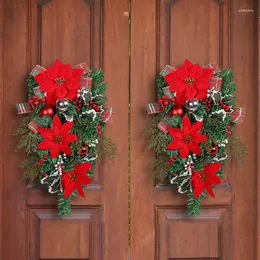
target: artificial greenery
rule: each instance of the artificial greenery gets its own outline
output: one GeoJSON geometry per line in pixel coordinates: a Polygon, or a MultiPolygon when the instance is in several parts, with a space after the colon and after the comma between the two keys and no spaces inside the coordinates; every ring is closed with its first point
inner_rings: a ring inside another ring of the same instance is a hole
{"type": "MultiPolygon", "coordinates": [[[[101,113],[95,113],[91,106],[89,101],[93,102],[105,111],[106,107],[106,98],[105,96],[107,85],[104,81],[103,71],[98,69],[87,72],[84,76],[92,78],[92,85],[91,91],[85,91],[81,97],[84,101],[84,105],[81,106],[80,111],[76,109],[75,100],[69,100],[68,110],[64,111],[55,108],[55,113],[60,119],[62,124],[69,120],[73,122],[73,127],[71,133],[77,136],[78,140],[70,145],[72,154],[64,157],[52,158],[47,150],[40,150],[36,147],[43,141],[43,137],[38,133],[33,132],[27,127],[30,122],[36,121],[39,127],[46,128],[51,128],[53,123],[53,115],[41,115],[40,113],[46,104],[44,101],[34,107],[33,111],[27,114],[21,122],[14,135],[18,137],[18,141],[17,150],[23,150],[26,155],[26,159],[22,162],[21,166],[24,170],[24,178],[28,178],[32,181],[38,178],[43,183],[49,185],[49,192],[54,193],[58,193],[58,214],[62,216],[67,215],[70,213],[72,199],[78,194],[74,191],[70,196],[66,197],[62,191],[61,175],[56,174],[56,167],[63,158],[62,166],[63,170],[68,172],[73,170],[77,163],[92,162],[92,167],[87,174],[91,178],[93,175],[93,169],[98,157],[107,156],[110,161],[114,159],[117,153],[116,146],[112,139],[104,135],[104,130],[105,124],[101,119],[101,113]],[[88,148],[86,154],[82,153],[82,148],[88,148]],[[88,113],[91,109],[92,113],[88,113]],[[44,158],[40,164],[39,162],[44,158]]],[[[33,75],[29,75],[27,82],[29,100],[36,96],[34,90],[38,85],[33,75]]]]}
{"type": "Polygon", "coordinates": [[[68,197],[64,197],[64,196],[63,192],[59,192],[58,195],[58,215],[61,216],[65,216],[70,214],[71,208],[71,203],[72,199],[73,199],[77,196],[77,192],[75,191],[68,197]]]}
{"type": "MultiPolygon", "coordinates": [[[[231,108],[231,112],[235,110],[235,103],[236,99],[234,95],[236,90],[236,85],[233,80],[233,73],[231,69],[222,70],[217,76],[222,78],[222,83],[221,90],[213,92],[208,96],[207,100],[200,100],[196,111],[192,111],[183,106],[184,114],[188,116],[192,124],[198,121],[203,121],[203,126],[201,133],[207,136],[208,140],[200,144],[201,154],[193,158],[193,171],[201,171],[205,164],[217,162],[221,162],[222,167],[232,154],[237,159],[241,160],[246,153],[246,147],[242,142],[240,137],[233,136],[233,134],[235,124],[232,120],[231,113],[227,113],[222,108],[221,104],[226,104],[231,108]],[[216,145],[218,149],[216,154],[212,155],[210,151],[216,145]],[[207,103],[209,99],[212,103],[211,110],[207,110],[207,103]],[[231,132],[227,135],[227,127],[231,132]]],[[[154,168],[154,178],[162,182],[166,179],[170,180],[175,179],[172,183],[177,184],[179,192],[188,194],[188,214],[193,216],[200,214],[201,199],[206,196],[205,190],[199,197],[194,197],[191,176],[189,178],[184,174],[185,170],[185,165],[189,159],[180,157],[178,150],[167,150],[167,146],[173,139],[169,133],[162,132],[157,126],[166,116],[168,127],[181,128],[182,124],[182,116],[177,115],[169,116],[169,112],[176,104],[169,102],[169,105],[164,106],[163,110],[155,115],[147,131],[149,138],[147,148],[155,152],[156,156],[154,163],[152,165],[154,168]],[[170,158],[175,158],[173,163],[169,163],[170,158]]],[[[157,90],[158,100],[162,100],[165,95],[164,88],[168,86],[163,75],[157,76],[157,90]]],[[[223,166],[217,173],[217,176],[223,177],[223,166]]]]}

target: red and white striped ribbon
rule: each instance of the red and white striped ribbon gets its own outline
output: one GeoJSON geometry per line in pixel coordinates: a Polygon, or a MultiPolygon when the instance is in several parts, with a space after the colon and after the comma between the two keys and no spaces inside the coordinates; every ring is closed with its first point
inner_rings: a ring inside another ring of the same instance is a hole
{"type": "Polygon", "coordinates": [[[32,105],[26,102],[22,103],[20,103],[16,104],[17,112],[19,114],[25,114],[30,113],[34,110],[33,109],[32,105]]]}
{"type": "Polygon", "coordinates": [[[39,65],[36,65],[30,73],[30,75],[35,76],[40,73],[46,70],[45,68],[39,65]]]}
{"type": "Polygon", "coordinates": [[[166,134],[167,132],[168,134],[168,129],[170,125],[170,121],[171,119],[167,114],[158,124],[157,126],[162,132],[166,134]]]}
{"type": "Polygon", "coordinates": [[[234,112],[231,115],[232,121],[235,123],[242,123],[245,116],[246,109],[241,107],[240,108],[236,108],[234,112]]]}
{"type": "Polygon", "coordinates": [[[115,120],[116,116],[116,114],[113,108],[106,108],[104,112],[101,114],[101,118],[100,120],[105,123],[111,123],[115,120]]]}
{"type": "Polygon", "coordinates": [[[155,114],[163,111],[163,107],[162,105],[155,102],[153,103],[148,103],[147,106],[147,113],[150,114],[155,114]]]}

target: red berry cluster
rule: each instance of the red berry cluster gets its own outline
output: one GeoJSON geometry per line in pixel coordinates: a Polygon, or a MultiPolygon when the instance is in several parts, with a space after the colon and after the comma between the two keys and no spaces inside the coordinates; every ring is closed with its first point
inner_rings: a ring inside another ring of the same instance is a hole
{"type": "Polygon", "coordinates": [[[227,105],[222,102],[224,101],[219,101],[220,106],[221,104],[222,109],[223,109],[227,112],[231,111],[230,110],[230,106],[227,105]]]}
{"type": "Polygon", "coordinates": [[[205,99],[207,100],[203,100],[202,103],[204,105],[205,105],[207,112],[210,112],[213,105],[214,106],[215,105],[213,101],[211,100],[213,99],[205,99]]]}
{"type": "Polygon", "coordinates": [[[167,107],[169,105],[169,101],[171,103],[173,103],[175,102],[175,98],[174,97],[170,98],[169,98],[165,95],[163,95],[161,99],[158,100],[158,104],[160,104],[164,106],[165,107],[167,107]]]}
{"type": "Polygon", "coordinates": [[[100,110],[100,106],[96,105],[91,99],[89,102],[90,107],[91,105],[93,109],[97,112],[101,111],[100,110]]]}
{"type": "Polygon", "coordinates": [[[75,106],[77,111],[80,112],[81,108],[82,104],[83,106],[83,101],[80,99],[76,99],[73,103],[75,106]]]}
{"type": "Polygon", "coordinates": [[[39,166],[43,164],[45,160],[48,156],[47,154],[43,154],[45,155],[37,162],[37,166],[38,164],[39,166]]]}
{"type": "Polygon", "coordinates": [[[231,135],[231,129],[230,125],[227,125],[227,134],[230,135],[231,135]]]}
{"type": "Polygon", "coordinates": [[[100,122],[97,126],[97,131],[98,135],[101,135],[102,134],[100,122]]]}
{"type": "Polygon", "coordinates": [[[35,95],[31,98],[30,98],[28,102],[30,104],[34,104],[32,105],[37,106],[41,103],[45,102],[46,100],[46,98],[44,97],[40,98],[39,99],[37,95],[35,95]]]}
{"type": "Polygon", "coordinates": [[[171,165],[175,160],[177,158],[177,154],[175,154],[172,159],[171,157],[170,159],[167,163],[167,165],[171,165]]]}

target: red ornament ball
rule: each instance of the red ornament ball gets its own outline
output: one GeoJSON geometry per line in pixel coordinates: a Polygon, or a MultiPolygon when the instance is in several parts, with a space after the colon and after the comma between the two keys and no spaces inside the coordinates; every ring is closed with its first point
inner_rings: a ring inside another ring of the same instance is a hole
{"type": "Polygon", "coordinates": [[[49,105],[45,105],[44,108],[43,106],[40,112],[40,115],[43,116],[48,116],[53,117],[55,113],[53,106],[49,105]]]}
{"type": "Polygon", "coordinates": [[[170,112],[170,116],[174,116],[177,115],[182,117],[183,115],[184,117],[184,110],[182,106],[180,105],[175,105],[171,108],[170,112]]]}
{"type": "Polygon", "coordinates": [[[211,147],[209,151],[209,153],[212,157],[213,156],[217,155],[218,151],[218,147],[219,146],[215,145],[211,147]]]}
{"type": "Polygon", "coordinates": [[[87,145],[83,145],[80,149],[80,155],[86,155],[88,152],[88,146],[87,145]]]}

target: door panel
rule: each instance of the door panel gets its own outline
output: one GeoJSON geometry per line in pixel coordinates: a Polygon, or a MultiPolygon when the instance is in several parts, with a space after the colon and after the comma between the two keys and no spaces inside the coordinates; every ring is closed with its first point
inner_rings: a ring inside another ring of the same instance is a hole
{"type": "Polygon", "coordinates": [[[184,260],[229,260],[256,259],[256,190],[255,181],[257,177],[256,168],[256,157],[257,145],[255,140],[257,113],[255,60],[256,42],[256,2],[252,0],[193,0],[146,0],[142,1],[132,0],[131,35],[131,156],[131,255],[132,259],[184,260]],[[153,169],[151,165],[155,155],[151,152],[143,152],[149,140],[140,137],[150,124],[152,118],[146,114],[145,104],[156,100],[156,75],[168,64],[175,67],[182,64],[186,58],[195,63],[206,65],[211,62],[215,62],[222,68],[231,67],[235,74],[235,80],[238,85],[237,95],[239,104],[247,108],[247,114],[243,124],[237,127],[236,133],[242,137],[248,148],[248,155],[242,163],[232,161],[225,168],[225,177],[223,183],[214,189],[216,198],[203,199],[200,217],[188,217],[186,213],[187,196],[178,194],[176,187],[166,184],[157,183],[152,180],[153,169]],[[240,12],[241,9],[255,10],[252,12],[240,12]]]}
{"type": "Polygon", "coordinates": [[[2,151],[1,158],[2,164],[1,175],[3,183],[3,196],[1,202],[4,209],[2,230],[1,234],[3,238],[0,258],[5,260],[76,259],[126,259],[128,236],[128,213],[127,174],[128,164],[127,150],[128,146],[128,96],[124,94],[128,91],[128,62],[128,17],[122,14],[128,11],[128,2],[124,0],[116,0],[112,2],[107,0],[33,0],[1,0],[0,5],[4,13],[4,23],[0,25],[3,31],[3,38],[1,37],[0,49],[3,56],[0,61],[1,81],[3,88],[1,95],[1,115],[2,151]],[[113,164],[104,159],[96,166],[94,182],[86,188],[86,198],[78,198],[74,200],[71,215],[62,218],[57,216],[57,212],[55,207],[57,198],[37,183],[27,184],[21,180],[23,173],[19,166],[23,158],[21,153],[14,153],[15,145],[17,141],[12,135],[22,118],[15,114],[15,104],[26,100],[26,77],[36,64],[40,64],[45,67],[52,64],[55,58],[76,65],[84,60],[92,68],[103,68],[105,75],[105,80],[108,84],[108,105],[113,107],[117,112],[117,119],[112,126],[106,127],[106,135],[110,136],[115,141],[120,152],[113,164]]]}
{"type": "Polygon", "coordinates": [[[171,64],[174,62],[177,64],[181,64],[186,57],[191,57],[195,60],[199,61],[203,64],[207,64],[209,60],[214,61],[219,65],[228,64],[230,40],[229,26],[230,24],[230,0],[222,2],[221,0],[202,0],[186,1],[178,0],[174,1],[164,0],[157,1],[158,24],[157,29],[159,46],[158,50],[159,54],[158,56],[160,68],[167,64],[171,64]],[[204,53],[198,52],[194,52],[194,49],[203,49],[204,53]]]}

